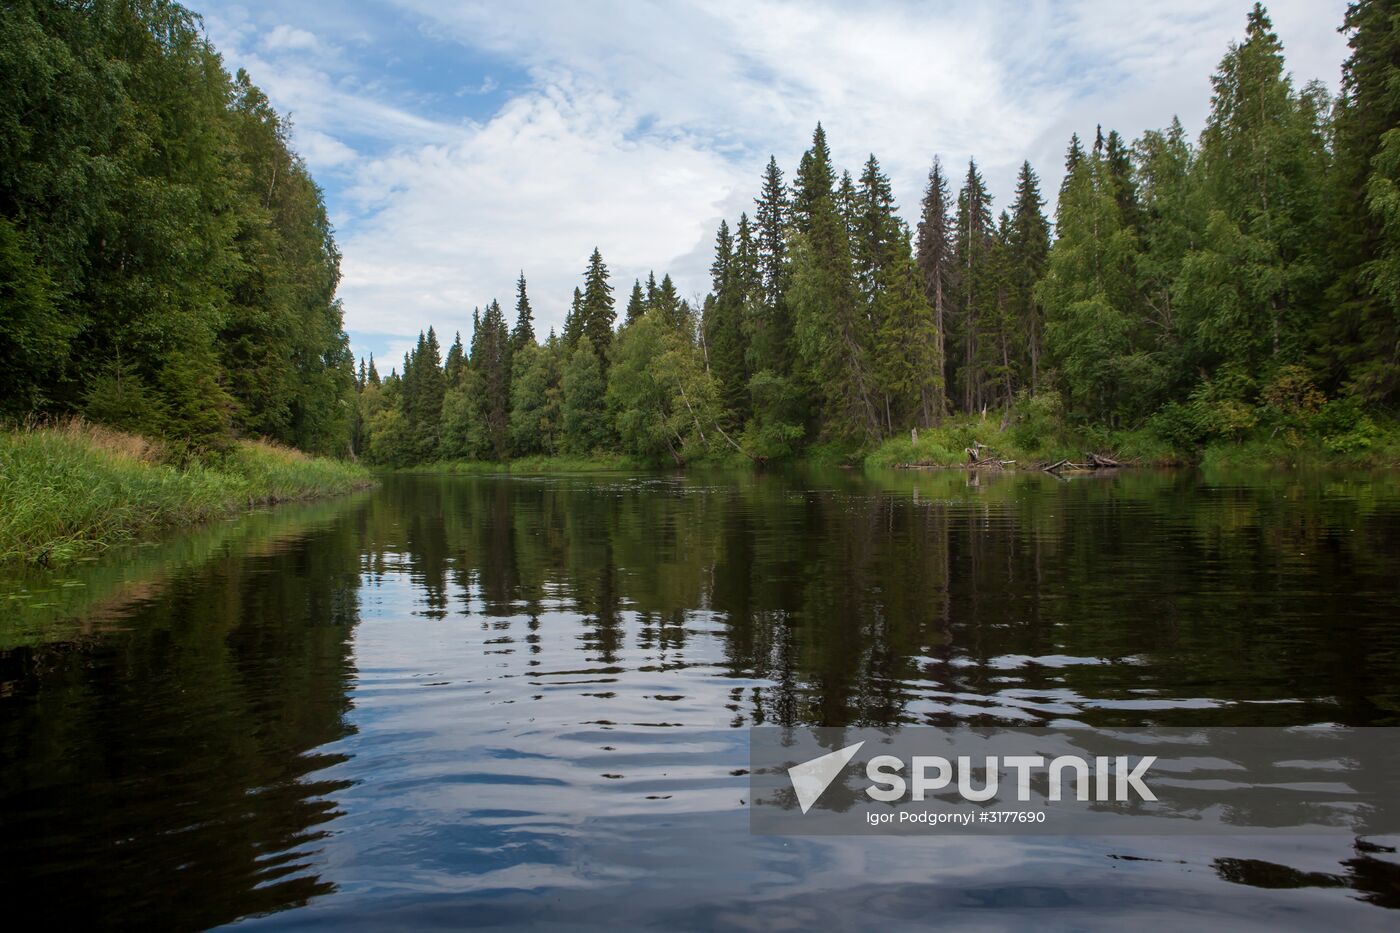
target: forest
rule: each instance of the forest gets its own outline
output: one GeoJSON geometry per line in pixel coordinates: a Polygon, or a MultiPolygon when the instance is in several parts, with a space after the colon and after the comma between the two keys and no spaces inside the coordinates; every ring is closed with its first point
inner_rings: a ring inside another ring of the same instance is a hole
{"type": "Polygon", "coordinates": [[[230,77],[192,12],[163,0],[17,0],[0,8],[0,415],[19,423],[32,416],[71,415],[162,441],[176,455],[220,453],[238,437],[258,437],[318,454],[348,456],[355,409],[355,371],[338,301],[339,258],[320,190],[289,144],[290,128],[242,70],[230,77]]]}
{"type": "Polygon", "coordinates": [[[403,361],[352,360],[336,295],[339,259],[320,191],[289,144],[290,128],[243,72],[229,76],[190,12],[166,1],[67,3],[21,0],[0,13],[0,277],[0,404],[9,419],[67,414],[212,450],[249,436],[392,468],[443,462],[610,456],[653,465],[798,458],[826,451],[893,451],[886,459],[916,459],[910,428],[953,445],[949,431],[1005,433],[1008,445],[1035,453],[1063,443],[1187,458],[1211,444],[1258,441],[1340,457],[1400,446],[1393,427],[1400,398],[1400,2],[1353,2],[1341,27],[1351,48],[1335,100],[1320,82],[1296,86],[1265,8],[1256,3],[1213,75],[1209,117],[1194,140],[1177,120],[1129,141],[1116,130],[1093,126],[1068,141],[1060,190],[1047,193],[1029,162],[1001,211],[975,163],[947,167],[935,155],[912,227],[873,153],[855,174],[837,169],[822,125],[790,176],[772,157],[758,175],[753,211],[718,225],[708,295],[687,302],[668,275],[614,284],[600,249],[592,249],[561,333],[538,334],[523,271],[510,310],[493,299],[477,310],[466,342],[426,329],[403,361]]]}

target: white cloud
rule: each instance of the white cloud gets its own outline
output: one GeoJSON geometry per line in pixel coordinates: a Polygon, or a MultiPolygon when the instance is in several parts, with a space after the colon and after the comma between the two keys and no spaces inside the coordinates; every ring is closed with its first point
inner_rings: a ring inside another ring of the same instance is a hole
{"type": "MultiPolygon", "coordinates": [[[[597,244],[614,271],[619,300],[646,269],[672,270],[684,295],[704,291],[713,226],[750,207],[766,157],[775,153],[789,177],[817,119],[826,125],[838,164],[856,172],[872,150],[891,176],[906,216],[914,215],[929,162],[937,152],[955,177],[975,154],[1000,206],[1007,202],[1019,161],[1029,157],[1052,195],[1070,132],[1089,136],[1099,121],[1131,138],[1178,115],[1194,133],[1208,110],[1211,73],[1231,40],[1242,36],[1247,5],[1197,0],[1155,7],[1085,0],[1070,2],[848,5],[797,0],[718,0],[708,3],[442,3],[397,0],[395,15],[415,20],[424,36],[450,39],[470,54],[505,61],[529,75],[524,87],[487,119],[447,118],[408,95],[386,92],[368,66],[352,68],[334,54],[335,43],[278,20],[270,29],[243,21],[213,35],[234,64],[241,64],[297,122],[297,141],[314,170],[334,171],[341,181],[331,202],[344,255],[343,297],[350,329],[410,336],[431,322],[444,334],[469,327],[471,308],[497,296],[508,305],[518,270],[527,272],[542,331],[559,323],[590,251],[597,244]]],[[[1336,33],[1345,0],[1282,0],[1270,8],[1299,84],[1318,76],[1335,89],[1345,43],[1336,33]]],[[[495,78],[486,77],[447,98],[463,102],[495,89],[495,78]]],[[[374,32],[353,12],[353,44],[374,32]]]]}
{"type": "Polygon", "coordinates": [[[276,51],[289,50],[296,51],[316,51],[320,49],[320,44],[315,36],[311,32],[283,24],[279,24],[264,36],[261,43],[265,49],[276,51]]]}

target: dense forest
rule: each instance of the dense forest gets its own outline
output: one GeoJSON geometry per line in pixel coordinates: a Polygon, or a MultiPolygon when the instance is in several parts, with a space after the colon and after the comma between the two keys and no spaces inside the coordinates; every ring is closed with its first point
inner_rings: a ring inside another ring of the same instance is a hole
{"type": "Polygon", "coordinates": [[[901,219],[889,180],[872,154],[855,177],[834,168],[825,132],[819,124],[790,184],[770,158],[752,211],[718,227],[710,292],[699,308],[679,299],[669,277],[633,283],[620,324],[606,266],[595,248],[563,331],[537,343],[524,275],[518,283],[513,327],[496,300],[476,315],[469,347],[458,337],[444,355],[431,328],[398,368],[383,379],[372,361],[360,369],[359,449],[382,464],[617,450],[646,461],[677,463],[708,456],[782,457],[824,441],[861,447],[951,418],[993,414],[1001,424],[1050,422],[1149,432],[1181,451],[1257,429],[1317,434],[1339,451],[1369,443],[1375,416],[1391,411],[1400,398],[1400,7],[1386,0],[1353,3],[1344,26],[1351,45],[1341,96],[1333,102],[1321,84],[1294,87],[1266,12],[1257,4],[1248,15],[1245,37],[1219,63],[1207,126],[1193,144],[1177,120],[1130,143],[1112,129],[1070,139],[1052,225],[1036,171],[1023,163],[1009,208],[998,212],[975,161],[956,171],[934,159],[914,230],[901,219]]]}
{"type": "Polygon", "coordinates": [[[353,365],[335,299],[339,260],[318,189],[288,144],[289,128],[242,72],[230,78],[189,12],[168,2],[17,2],[0,11],[0,402],[6,415],[79,412],[94,420],[215,448],[231,436],[252,435],[393,467],[437,461],[619,453],[649,463],[795,456],[817,444],[866,450],[888,439],[970,418],[1031,430],[1048,424],[1111,436],[1150,435],[1180,451],[1256,433],[1317,439],[1337,454],[1368,445],[1392,421],[1400,385],[1400,2],[1353,2],[1342,26],[1351,50],[1336,100],[1318,83],[1295,87],[1266,11],[1257,3],[1215,72],[1209,118],[1194,142],[1178,121],[1130,141],[1100,127],[1069,140],[1060,190],[1046,193],[1028,162],[1001,212],[977,167],[932,164],[913,229],[902,219],[890,181],[873,154],[855,174],[837,171],[821,124],[791,177],[770,158],[750,214],[719,224],[708,296],[684,301],[668,274],[616,290],[599,249],[593,249],[561,333],[537,334],[525,274],[519,276],[512,312],[492,299],[446,349],[432,327],[386,376],[372,358],[353,365]]]}
{"type": "Polygon", "coordinates": [[[347,455],[354,418],[355,374],[338,302],[339,260],[320,191],[289,145],[290,128],[244,72],[229,76],[191,11],[163,0],[16,0],[0,6],[0,414],[17,420],[32,414],[74,414],[198,451],[223,450],[235,436],[264,437],[316,453],[347,455]]]}

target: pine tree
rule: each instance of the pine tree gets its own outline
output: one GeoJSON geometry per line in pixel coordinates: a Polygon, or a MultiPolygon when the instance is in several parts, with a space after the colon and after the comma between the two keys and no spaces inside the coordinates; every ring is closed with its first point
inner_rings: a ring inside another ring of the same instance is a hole
{"type": "Polygon", "coordinates": [[[562,340],[571,353],[583,332],[584,317],[582,292],[577,286],[574,290],[569,310],[566,315],[563,327],[562,340]]]}
{"type": "Polygon", "coordinates": [[[381,385],[381,380],[375,364],[373,354],[370,355],[368,367],[368,384],[376,386],[381,385]]]}
{"type": "Polygon", "coordinates": [[[1130,154],[1121,137],[1116,130],[1111,130],[1106,140],[1104,154],[1116,201],[1119,206],[1122,224],[1126,228],[1136,230],[1140,221],[1140,209],[1130,154]]]}
{"type": "Polygon", "coordinates": [[[453,386],[460,383],[466,363],[466,357],[461,339],[460,332],[456,332],[454,342],[447,354],[444,365],[444,373],[447,386],[453,386]]]}
{"type": "Polygon", "coordinates": [[[1037,296],[1046,309],[1046,352],[1058,371],[1073,407],[1103,420],[1120,413],[1132,389],[1125,378],[1130,372],[1133,347],[1132,300],[1135,290],[1130,276],[1137,248],[1131,231],[1124,228],[1113,184],[1101,149],[1097,149],[1079,161],[1062,190],[1057,209],[1057,234],[1037,296]]]}
{"type": "Polygon", "coordinates": [[[655,299],[651,302],[651,306],[667,324],[670,328],[685,331],[688,337],[691,336],[692,323],[688,318],[684,305],[668,272],[663,278],[656,291],[655,299]]]}
{"type": "Polygon", "coordinates": [[[858,188],[854,191],[852,204],[853,256],[857,281],[866,300],[872,302],[881,283],[881,273],[893,261],[903,234],[898,218],[890,181],[880,170],[878,159],[871,153],[863,169],[858,188]]]}
{"type": "Polygon", "coordinates": [[[1067,149],[1064,165],[1064,173],[1061,182],[1057,203],[1064,198],[1065,191],[1069,184],[1076,169],[1083,160],[1085,155],[1080,138],[1076,132],[1072,134],[1070,143],[1067,149]]]}
{"type": "Polygon", "coordinates": [[[792,323],[786,301],[786,294],[790,277],[787,245],[791,222],[791,208],[782,172],[771,155],[763,179],[760,197],[756,199],[755,232],[759,277],[758,320],[751,344],[752,368],[755,372],[767,370],[780,376],[788,375],[791,368],[792,323]]]}
{"type": "Polygon", "coordinates": [[[745,368],[744,315],[744,271],[736,260],[733,240],[727,222],[722,220],[716,235],[715,257],[711,266],[712,290],[703,310],[702,329],[707,365],[718,386],[726,428],[735,428],[742,425],[747,416],[748,389],[745,368]]]}
{"type": "Polygon", "coordinates": [[[632,324],[643,314],[646,308],[646,303],[640,280],[634,280],[634,284],[625,313],[624,326],[632,324]]]}
{"type": "Polygon", "coordinates": [[[797,225],[789,300],[793,313],[798,362],[803,379],[818,394],[825,413],[825,431],[832,436],[879,438],[882,420],[875,403],[876,386],[871,374],[868,324],[855,281],[849,231],[829,186],[831,173],[824,135],[817,133],[812,150],[805,154],[800,168],[795,212],[797,225]]]}
{"type": "Polygon", "coordinates": [[[915,262],[907,229],[896,221],[896,236],[887,243],[889,254],[877,271],[879,280],[871,316],[876,323],[874,369],[884,403],[885,429],[890,433],[910,424],[930,424],[930,384],[937,371],[934,312],[925,292],[923,276],[915,262]]]}
{"type": "Polygon", "coordinates": [[[581,306],[582,320],[580,333],[587,337],[603,368],[606,372],[608,352],[611,343],[616,315],[608,270],[597,247],[591,254],[586,274],[581,306]]]}
{"type": "Polygon", "coordinates": [[[517,352],[525,346],[535,344],[536,338],[533,323],[533,311],[528,298],[526,280],[522,270],[517,283],[516,320],[510,335],[510,340],[513,351],[517,352]]]}
{"type": "Polygon", "coordinates": [[[811,148],[805,152],[800,161],[793,193],[792,210],[792,222],[797,233],[809,233],[814,212],[819,202],[832,196],[835,177],[825,133],[819,122],[813,134],[811,148]]]}
{"type": "Polygon", "coordinates": [[[854,253],[855,246],[858,241],[857,218],[857,195],[854,181],[848,170],[843,170],[836,188],[835,201],[839,215],[843,221],[854,253]]]}
{"type": "Polygon", "coordinates": [[[917,264],[922,275],[925,293],[933,312],[933,324],[930,373],[921,385],[921,406],[925,425],[940,425],[947,410],[947,364],[945,346],[947,311],[953,292],[955,269],[952,232],[949,219],[949,188],[939,160],[935,158],[929,173],[918,226],[917,264]]]}
{"type": "Polygon", "coordinates": [[[1140,202],[1139,249],[1136,265],[1142,324],[1148,338],[1145,342],[1161,372],[1158,378],[1160,392],[1184,395],[1195,375],[1182,359],[1180,326],[1171,292],[1188,254],[1200,247],[1205,227],[1205,203],[1198,194],[1199,178],[1194,170],[1195,154],[1179,120],[1175,118],[1166,130],[1147,131],[1134,145],[1135,177],[1140,202]]]}
{"type": "Polygon", "coordinates": [[[509,453],[509,433],[510,383],[512,363],[510,338],[502,309],[498,301],[492,300],[478,323],[478,334],[474,335],[471,367],[476,376],[476,404],[490,454],[496,459],[504,459],[509,453]]]}
{"type": "Polygon", "coordinates": [[[402,379],[402,407],[409,447],[406,453],[412,463],[428,462],[437,456],[443,404],[446,386],[439,343],[433,328],[429,327],[426,335],[420,332],[419,339],[413,351],[405,357],[402,379]]]}
{"type": "Polygon", "coordinates": [[[986,404],[984,374],[978,366],[984,352],[980,345],[981,319],[993,297],[989,281],[991,252],[995,238],[995,229],[991,211],[991,198],[974,160],[970,160],[967,174],[959,196],[954,235],[957,304],[954,357],[958,361],[954,376],[962,396],[963,410],[972,412],[986,404]]]}
{"type": "Polygon", "coordinates": [[[1024,335],[1026,370],[1025,375],[1032,394],[1038,390],[1044,325],[1043,310],[1035,294],[1035,287],[1043,275],[1050,247],[1049,223],[1043,211],[1044,203],[1039,190],[1039,180],[1028,161],[1023,163],[1018,178],[1007,238],[1009,287],[1011,291],[1012,312],[1019,332],[1024,335]]]}

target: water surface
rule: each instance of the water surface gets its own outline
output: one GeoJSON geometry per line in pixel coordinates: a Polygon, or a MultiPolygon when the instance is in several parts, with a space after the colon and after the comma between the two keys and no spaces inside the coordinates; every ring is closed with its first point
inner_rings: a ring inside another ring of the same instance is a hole
{"type": "Polygon", "coordinates": [[[1264,842],[1220,836],[1116,839],[776,838],[748,834],[746,727],[756,724],[1400,725],[1400,482],[1389,476],[1130,472],[1062,481],[1045,475],[980,477],[954,472],[392,477],[367,495],[250,516],[59,573],[0,577],[0,846],[11,917],[189,928],[229,924],[382,928],[389,926],[755,928],[957,925],[990,929],[1221,926],[1395,928],[1400,895],[1396,840],[1316,837],[1264,842]]]}

